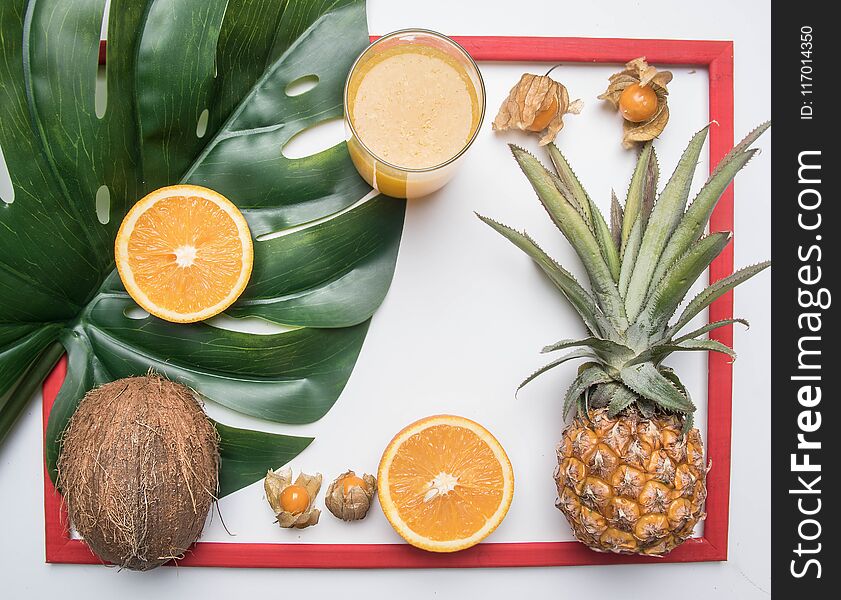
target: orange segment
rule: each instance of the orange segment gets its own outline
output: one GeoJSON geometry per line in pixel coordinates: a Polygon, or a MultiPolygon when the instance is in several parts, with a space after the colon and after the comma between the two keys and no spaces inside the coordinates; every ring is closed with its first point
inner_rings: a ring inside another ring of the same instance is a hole
{"type": "Polygon", "coordinates": [[[151,314],[173,322],[194,322],[209,318],[222,312],[236,300],[244,289],[250,276],[253,262],[253,246],[247,223],[237,208],[223,196],[207,188],[189,185],[178,185],[159,189],[140,200],[127,214],[117,235],[115,246],[117,268],[126,290],[139,305],[151,314]]]}
{"type": "Polygon", "coordinates": [[[498,441],[481,425],[463,417],[440,415],[421,420],[408,426],[395,437],[384,452],[379,468],[378,493],[385,515],[398,533],[410,544],[430,551],[451,552],[473,546],[489,535],[505,517],[513,496],[513,470],[507,456],[498,441]]]}

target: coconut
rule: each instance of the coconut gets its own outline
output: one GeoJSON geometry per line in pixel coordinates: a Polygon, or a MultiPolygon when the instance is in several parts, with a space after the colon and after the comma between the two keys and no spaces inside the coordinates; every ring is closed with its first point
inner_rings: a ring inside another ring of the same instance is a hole
{"type": "Polygon", "coordinates": [[[57,464],[58,482],[71,522],[94,553],[104,560],[131,570],[148,570],[182,556],[201,533],[210,507],[217,493],[219,460],[217,432],[191,389],[153,374],[147,376],[121,379],[89,391],[79,405],[64,434],[61,454],[57,464]]]}

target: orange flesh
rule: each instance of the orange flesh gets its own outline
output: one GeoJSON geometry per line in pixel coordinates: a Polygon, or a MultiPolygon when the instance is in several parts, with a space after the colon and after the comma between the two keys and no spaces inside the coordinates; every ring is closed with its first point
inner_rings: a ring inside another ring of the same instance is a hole
{"type": "Polygon", "coordinates": [[[286,511],[293,514],[299,514],[305,511],[309,504],[309,495],[307,491],[303,486],[297,485],[290,485],[282,491],[280,499],[281,507],[286,511]]]}
{"type": "Polygon", "coordinates": [[[154,304],[181,313],[197,312],[221,302],[230,294],[242,271],[243,251],[236,223],[223,209],[205,198],[190,196],[174,196],[157,202],[139,217],[128,241],[128,261],[137,285],[154,304]]]}
{"type": "Polygon", "coordinates": [[[504,476],[500,463],[489,446],[473,432],[465,428],[446,425],[434,425],[414,434],[402,444],[389,469],[389,493],[395,504],[400,518],[416,533],[433,541],[444,541],[469,537],[481,529],[499,508],[503,498],[504,476]]]}

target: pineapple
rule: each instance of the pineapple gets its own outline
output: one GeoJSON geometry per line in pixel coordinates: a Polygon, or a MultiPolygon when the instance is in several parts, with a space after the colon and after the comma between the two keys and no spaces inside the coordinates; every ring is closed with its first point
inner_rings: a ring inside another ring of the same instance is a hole
{"type": "Polygon", "coordinates": [[[657,158],[650,142],[642,147],[623,208],[613,196],[609,226],[555,145],[546,146],[555,172],[551,172],[525,150],[512,145],[511,150],[547,212],[580,257],[588,276],[591,292],[582,287],[571,274],[541,250],[529,236],[478,214],[482,220],[532,257],[577,312],[589,333],[582,339],[565,339],[542,349],[546,353],[574,349],[531,374],[519,388],[547,370],[573,359],[586,360],[564,396],[564,415],[574,408],[574,421],[564,430],[557,450],[558,466],[555,473],[558,495],[556,505],[567,518],[577,538],[593,550],[629,554],[664,555],[683,542],[705,516],[706,472],[701,435],[693,426],[694,404],[677,374],[662,362],[675,351],[711,351],[736,356],[728,346],[703,336],[713,329],[747,321],[729,318],[683,333],[690,321],[716,299],[769,266],[768,262],[746,267],[710,285],[675,314],[692,285],[732,239],[730,232],[705,233],[708,220],[724,189],[758,150],[748,148],[771,124],[765,122],[728,153],[691,203],[687,204],[692,178],[708,129],[694,135],[669,181],[657,196],[657,158]]]}

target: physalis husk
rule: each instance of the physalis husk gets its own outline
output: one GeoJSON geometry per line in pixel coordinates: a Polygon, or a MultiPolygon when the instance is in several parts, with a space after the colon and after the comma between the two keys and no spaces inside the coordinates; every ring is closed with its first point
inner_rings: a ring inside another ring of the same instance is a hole
{"type": "Polygon", "coordinates": [[[623,91],[632,86],[638,86],[651,89],[657,97],[657,108],[650,117],[642,121],[636,122],[623,118],[623,136],[622,143],[625,148],[630,148],[637,142],[643,142],[656,138],[663,131],[669,120],[669,110],[667,102],[668,91],[667,86],[672,79],[672,73],[668,71],[660,71],[647,63],[645,57],[640,57],[626,63],[624,70],[611,76],[607,90],[597,98],[611,102],[616,109],[620,110],[623,91]]]}
{"type": "Polygon", "coordinates": [[[553,141],[558,133],[564,127],[563,118],[566,113],[578,114],[584,105],[580,99],[570,103],[568,92],[565,86],[549,77],[525,73],[510,91],[492,124],[493,131],[501,131],[514,129],[541,134],[539,145],[543,146],[553,141]]]}
{"type": "Polygon", "coordinates": [[[317,524],[320,516],[320,510],[313,506],[322,482],[322,474],[309,475],[302,472],[293,483],[291,467],[284,467],[277,470],[269,470],[264,481],[264,487],[267,499],[276,516],[277,522],[282,528],[303,528],[317,524]]]}

